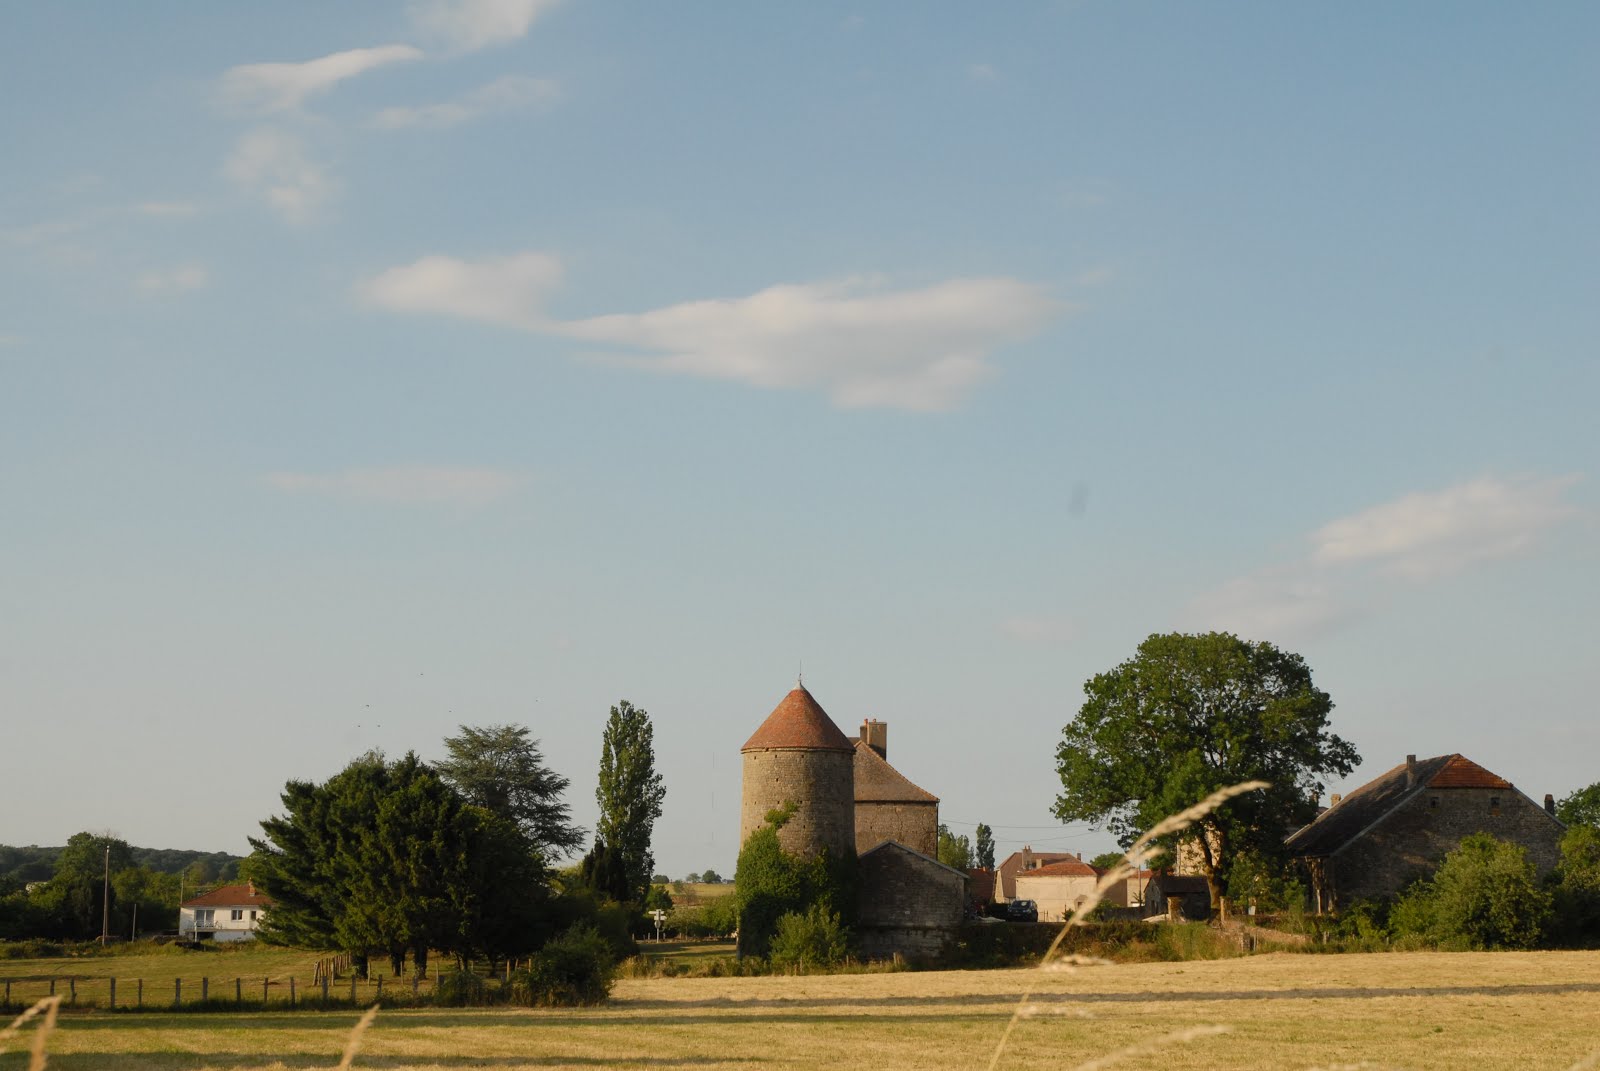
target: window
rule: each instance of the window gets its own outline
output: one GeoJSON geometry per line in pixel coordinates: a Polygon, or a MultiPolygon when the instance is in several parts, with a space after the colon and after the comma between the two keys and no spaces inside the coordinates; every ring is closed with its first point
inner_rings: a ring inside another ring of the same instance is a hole
{"type": "Polygon", "coordinates": [[[1501,813],[1500,804],[1500,797],[1491,797],[1489,801],[1489,808],[1491,816],[1497,816],[1501,813]]]}
{"type": "Polygon", "coordinates": [[[197,909],[195,913],[195,922],[197,927],[209,927],[214,925],[214,909],[197,909]]]}
{"type": "Polygon", "coordinates": [[[251,922],[256,921],[257,915],[257,911],[253,909],[249,911],[249,918],[251,922]]]}
{"type": "Polygon", "coordinates": [[[1439,805],[1440,799],[1438,796],[1431,796],[1429,802],[1430,809],[1437,809],[1439,805]]]}
{"type": "Polygon", "coordinates": [[[244,913],[242,909],[231,909],[230,916],[231,921],[242,921],[244,913]]]}

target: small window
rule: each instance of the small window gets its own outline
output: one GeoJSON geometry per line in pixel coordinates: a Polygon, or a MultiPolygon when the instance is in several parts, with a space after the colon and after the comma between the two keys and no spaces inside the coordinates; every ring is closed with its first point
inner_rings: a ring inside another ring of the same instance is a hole
{"type": "Polygon", "coordinates": [[[250,921],[254,922],[257,917],[257,911],[253,909],[249,912],[249,917],[250,921]]]}
{"type": "Polygon", "coordinates": [[[231,921],[242,921],[243,917],[243,909],[231,909],[230,916],[231,921]]]}
{"type": "Polygon", "coordinates": [[[1429,802],[1430,809],[1436,809],[1439,807],[1440,799],[1438,796],[1431,796],[1429,802]]]}
{"type": "Polygon", "coordinates": [[[1501,812],[1500,802],[1501,803],[1500,797],[1490,797],[1489,804],[1490,814],[1497,817],[1501,812]]]}

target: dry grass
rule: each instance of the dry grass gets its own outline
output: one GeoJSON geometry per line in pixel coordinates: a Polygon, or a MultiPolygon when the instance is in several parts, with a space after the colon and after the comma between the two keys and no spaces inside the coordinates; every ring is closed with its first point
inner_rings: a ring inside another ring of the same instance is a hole
{"type": "MultiPolygon", "coordinates": [[[[394,1069],[525,1068],[749,1068],[764,1071],[821,1067],[881,1071],[983,1065],[1024,991],[1032,991],[1025,1028],[1015,1031],[1003,1068],[1160,1067],[1181,1071],[1359,1069],[1571,1071],[1600,1046],[1600,958],[1591,953],[1544,952],[1483,954],[1405,953],[1333,956],[1274,954],[1234,960],[1090,967],[1073,972],[1006,971],[622,981],[610,1006],[570,1011],[384,1011],[363,1038],[353,1067],[394,1069]],[[1188,1037],[1105,1064],[1103,1059],[1135,1040],[1150,1046],[1171,1036],[1188,1037]],[[1227,1035],[1207,1036],[1213,1026],[1228,1026],[1227,1035]]],[[[49,1042],[53,1068],[146,1071],[284,1071],[335,1067],[358,1017],[349,1012],[176,1015],[64,1014],[49,1042]]],[[[22,1071],[23,1053],[0,1055],[0,1071],[22,1071]]]]}

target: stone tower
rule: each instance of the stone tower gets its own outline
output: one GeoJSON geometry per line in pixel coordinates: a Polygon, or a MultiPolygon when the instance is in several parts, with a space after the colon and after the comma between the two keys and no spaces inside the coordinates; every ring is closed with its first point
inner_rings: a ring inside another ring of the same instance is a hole
{"type": "Polygon", "coordinates": [[[743,765],[740,843],[764,823],[766,812],[792,802],[797,810],[778,834],[783,850],[805,858],[815,857],[826,847],[836,859],[854,855],[856,840],[854,805],[854,746],[804,687],[797,684],[741,748],[743,765]]]}

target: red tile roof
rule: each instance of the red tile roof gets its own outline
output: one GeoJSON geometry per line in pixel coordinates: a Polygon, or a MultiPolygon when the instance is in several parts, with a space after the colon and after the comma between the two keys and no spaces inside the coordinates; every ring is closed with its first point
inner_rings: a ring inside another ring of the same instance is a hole
{"type": "Polygon", "coordinates": [[[854,771],[855,799],[858,803],[883,802],[938,803],[937,797],[911,782],[894,768],[869,745],[859,739],[855,746],[854,771]]]}
{"type": "Polygon", "coordinates": [[[222,886],[183,902],[184,907],[198,906],[205,907],[269,907],[273,904],[271,898],[256,890],[252,883],[222,886]]]}
{"type": "Polygon", "coordinates": [[[1098,877],[1098,872],[1090,865],[1077,858],[1069,858],[1060,861],[1040,866],[1030,870],[1018,872],[1017,877],[1045,876],[1050,877],[1098,877]]]}
{"type": "Polygon", "coordinates": [[[834,723],[805,688],[798,686],[786,696],[742,747],[741,751],[768,749],[795,749],[840,751],[849,753],[855,750],[850,740],[834,723]]]}
{"type": "Polygon", "coordinates": [[[968,868],[966,872],[968,879],[969,899],[986,903],[993,901],[994,896],[995,872],[986,868],[968,868]]]}
{"type": "Polygon", "coordinates": [[[1459,754],[1452,754],[1441,770],[1426,782],[1428,788],[1471,788],[1512,789],[1511,783],[1459,754]]]}

